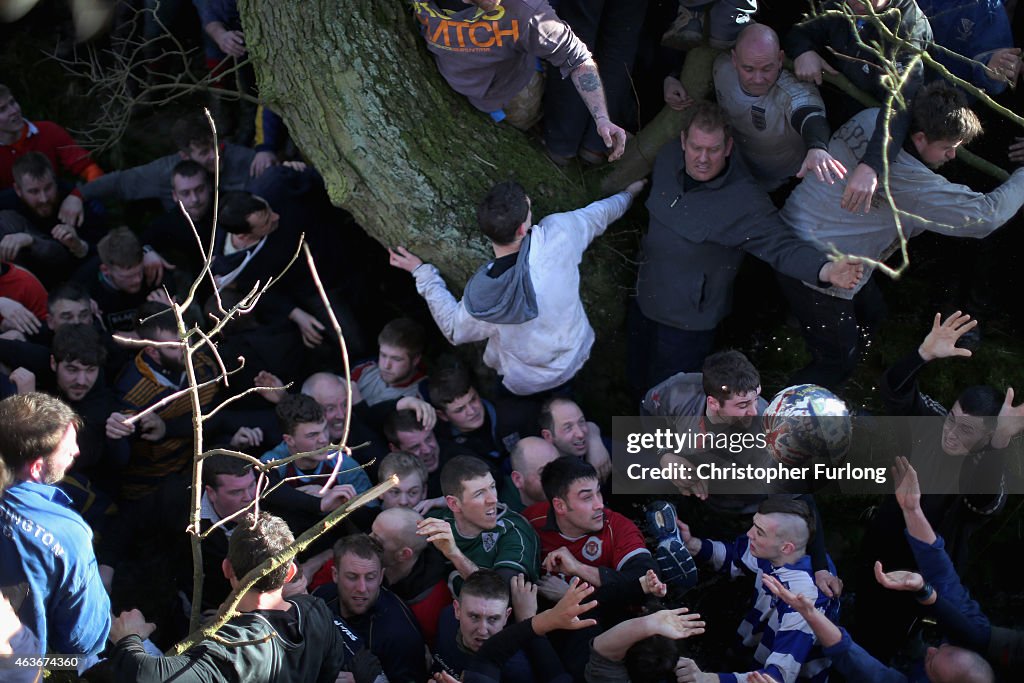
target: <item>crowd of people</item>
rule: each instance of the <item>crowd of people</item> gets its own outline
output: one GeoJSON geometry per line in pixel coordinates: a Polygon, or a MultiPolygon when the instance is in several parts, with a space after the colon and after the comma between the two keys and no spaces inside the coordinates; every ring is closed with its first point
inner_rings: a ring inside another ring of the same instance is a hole
{"type": "MultiPolygon", "coordinates": [[[[983,240],[1015,217],[1024,202],[1024,169],[984,193],[945,178],[938,170],[982,132],[978,96],[1007,97],[1023,68],[1002,0],[827,0],[806,20],[776,32],[771,14],[752,0],[682,0],[672,32],[715,49],[712,100],[691,97],[678,69],[665,77],[659,97],[682,114],[680,133],[657,152],[650,175],[576,210],[534,217],[530,191],[538,177],[498,181],[476,205],[476,225],[493,252],[456,298],[439,270],[402,245],[364,249],[368,240],[329,199],[320,172],[282,144],[288,132],[272,110],[242,108],[234,142],[218,144],[203,114],[182,111],[169,132],[176,151],[134,167],[105,170],[61,125],[22,111],[12,87],[0,91],[0,680],[35,681],[44,667],[71,667],[88,680],[439,682],[455,681],[818,683],[826,681],[1009,681],[1024,657],[1024,632],[993,625],[964,583],[972,532],[1006,508],[1024,410],[1010,387],[969,386],[948,410],[923,392],[917,375],[928,362],[967,356],[979,322],[964,311],[938,313],[919,344],[878,379],[887,415],[942,417],[942,428],[920,427],[893,466],[894,491],[867,521],[862,562],[835,563],[826,548],[825,519],[811,492],[724,495],[698,480],[677,480],[678,498],[650,502],[644,522],[611,495],[611,427],[588,419],[579,381],[596,339],[580,294],[583,253],[631,208],[649,222],[637,255],[636,288],[627,296],[626,413],[668,418],[680,429],[705,433],[759,432],[766,405],[759,369],[740,351],[720,348],[717,331],[737,301],[765,295],[736,286],[747,254],[768,264],[812,358],[789,381],[842,392],[886,313],[875,270],[922,232],[983,240]],[[686,608],[716,574],[732,579],[744,617],[730,625],[709,601],[697,615],[686,608]],[[931,493],[923,452],[938,450],[961,463],[955,492],[931,493]],[[211,636],[174,655],[168,649],[188,633],[190,615],[215,620],[233,594],[236,612],[211,636]],[[280,560],[300,536],[357,499],[361,505],[296,555],[280,560]],[[707,632],[734,629],[737,647],[723,656],[694,647],[707,632]],[[822,82],[837,72],[882,104],[872,108],[822,82]],[[110,225],[141,202],[157,208],[144,224],[110,225]],[[456,347],[484,341],[485,378],[456,347]],[[320,265],[319,278],[291,260],[304,240],[320,265]],[[857,576],[854,619],[845,613],[844,577],[857,576]],[[925,617],[938,623],[940,638],[925,651],[920,626],[925,617]],[[333,320],[338,322],[353,365],[347,374],[333,320]],[[388,269],[396,288],[380,288],[377,274],[388,269]]],[[[526,0],[415,0],[412,23],[448,85],[482,113],[479,125],[519,127],[557,166],[615,164],[638,120],[629,75],[649,33],[648,3],[526,0]]],[[[196,2],[209,67],[221,70],[248,50],[235,0],[196,2]]],[[[728,455],[699,449],[658,455],[662,464],[687,467],[728,455]]],[[[1024,161],[1020,137],[997,163],[1024,161]]],[[[238,83],[257,94],[250,66],[238,83]]]]}

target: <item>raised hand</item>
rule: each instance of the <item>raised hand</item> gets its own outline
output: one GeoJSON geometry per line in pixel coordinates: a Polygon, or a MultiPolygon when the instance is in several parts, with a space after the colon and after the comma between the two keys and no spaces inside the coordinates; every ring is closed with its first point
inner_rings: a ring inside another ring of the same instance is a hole
{"type": "Polygon", "coordinates": [[[432,430],[436,424],[437,417],[435,408],[427,402],[417,397],[411,396],[406,396],[399,399],[396,405],[396,410],[413,410],[416,416],[417,422],[421,425],[424,430],[432,430]]]}
{"type": "Polygon", "coordinates": [[[390,265],[401,269],[411,273],[423,263],[422,259],[410,252],[403,246],[397,246],[393,248],[389,248],[389,261],[390,265]]]}
{"type": "Polygon", "coordinates": [[[284,382],[275,375],[265,370],[262,370],[254,376],[253,383],[257,393],[264,399],[271,403],[278,404],[285,394],[284,389],[284,382]]]}
{"type": "Polygon", "coordinates": [[[428,542],[433,544],[439,551],[447,557],[452,553],[458,550],[451,529],[450,523],[444,520],[436,518],[426,518],[417,522],[417,534],[425,537],[428,542]]]}
{"type": "Polygon", "coordinates": [[[511,579],[510,588],[511,604],[515,620],[519,622],[535,616],[537,612],[537,599],[538,589],[537,585],[527,581],[523,574],[518,574],[511,579]]]}
{"type": "Polygon", "coordinates": [[[654,595],[655,597],[662,598],[667,594],[667,585],[661,581],[657,574],[653,569],[649,569],[645,575],[639,579],[645,595],[654,595]]]}
{"type": "Polygon", "coordinates": [[[999,413],[996,428],[991,439],[991,443],[994,448],[1005,448],[1009,443],[1011,439],[1024,430],[1024,402],[1017,406],[1013,406],[1014,394],[1014,389],[1009,387],[999,413]]]}
{"type": "Polygon", "coordinates": [[[676,524],[684,544],[691,555],[695,555],[699,553],[702,547],[703,543],[701,539],[693,536],[687,524],[677,519],[676,524]]]}
{"type": "Polygon", "coordinates": [[[905,456],[897,456],[891,469],[895,487],[895,494],[897,502],[904,512],[916,511],[920,508],[921,489],[916,471],[905,456]]]}
{"type": "Polygon", "coordinates": [[[539,636],[554,630],[577,630],[597,625],[596,619],[579,619],[581,615],[596,607],[598,603],[594,600],[581,605],[583,600],[591,595],[595,589],[587,583],[581,581],[577,578],[573,578],[565,594],[554,607],[539,614],[533,621],[533,629],[539,636]]]}
{"type": "Polygon", "coordinates": [[[943,321],[940,313],[936,313],[931,330],[918,348],[919,355],[927,362],[938,358],[957,357],[970,357],[973,353],[968,349],[960,348],[955,345],[962,336],[977,326],[978,320],[972,320],[971,316],[960,311],[956,311],[943,321]]]}

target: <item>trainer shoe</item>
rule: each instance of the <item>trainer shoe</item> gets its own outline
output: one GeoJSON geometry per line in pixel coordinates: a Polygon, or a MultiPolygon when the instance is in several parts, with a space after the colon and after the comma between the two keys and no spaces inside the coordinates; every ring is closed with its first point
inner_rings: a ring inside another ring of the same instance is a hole
{"type": "Polygon", "coordinates": [[[661,41],[662,46],[672,49],[681,50],[689,49],[703,43],[703,26],[701,20],[703,10],[692,10],[681,5],[673,22],[663,35],[661,41]]]}
{"type": "Polygon", "coordinates": [[[681,591],[685,591],[695,586],[698,580],[698,574],[695,562],[684,544],[676,524],[677,514],[673,504],[659,500],[650,503],[647,507],[646,513],[649,530],[655,539],[656,545],[655,555],[661,572],[661,578],[666,584],[681,591]]]}

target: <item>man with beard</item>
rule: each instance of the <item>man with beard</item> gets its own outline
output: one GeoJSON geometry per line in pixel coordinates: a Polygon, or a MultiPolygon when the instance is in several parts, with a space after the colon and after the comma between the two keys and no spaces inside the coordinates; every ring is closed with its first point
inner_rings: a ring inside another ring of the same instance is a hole
{"type": "Polygon", "coordinates": [[[340,539],[334,546],[333,585],[323,585],[313,594],[324,599],[336,617],[335,624],[339,629],[347,628],[354,632],[370,652],[379,658],[388,681],[392,683],[421,683],[426,680],[425,653],[422,635],[411,612],[397,596],[382,585],[384,574],[380,546],[366,534],[354,534],[340,539]]]}
{"type": "Polygon", "coordinates": [[[71,408],[58,399],[38,392],[8,398],[0,403],[0,448],[4,479],[11,478],[15,481],[0,497],[0,585],[9,588],[27,588],[22,601],[14,606],[19,618],[38,638],[38,655],[48,652],[66,654],[95,654],[104,647],[110,625],[110,602],[101,582],[92,545],[92,532],[80,516],[68,508],[69,500],[55,485],[71,466],[78,453],[76,438],[80,421],[71,408]]]}
{"type": "MultiPolygon", "coordinates": [[[[24,118],[20,106],[7,86],[0,84],[0,189],[10,187],[13,182],[11,166],[18,158],[31,152],[40,152],[48,159],[52,167],[59,168],[62,172],[76,176],[87,182],[93,181],[103,175],[103,171],[90,157],[87,151],[78,145],[63,127],[48,121],[29,121],[24,118]]],[[[76,193],[66,197],[59,210],[60,221],[65,224],[76,226],[82,222],[82,200],[76,193]]]]}
{"type": "Polygon", "coordinates": [[[89,244],[80,238],[75,226],[64,224],[57,216],[61,196],[67,194],[58,184],[52,165],[44,155],[38,152],[32,152],[19,158],[12,166],[15,193],[19,201],[16,210],[0,211],[0,260],[16,263],[30,270],[48,287],[66,278],[69,269],[89,252],[89,244]]]}

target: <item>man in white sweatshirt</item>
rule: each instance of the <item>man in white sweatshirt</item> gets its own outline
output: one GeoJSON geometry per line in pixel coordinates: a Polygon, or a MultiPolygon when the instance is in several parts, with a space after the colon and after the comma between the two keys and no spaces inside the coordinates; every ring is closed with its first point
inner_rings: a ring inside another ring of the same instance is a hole
{"type": "Polygon", "coordinates": [[[502,182],[495,186],[478,206],[477,219],[482,232],[490,239],[495,259],[480,267],[467,283],[462,301],[455,301],[436,268],[400,246],[391,250],[390,264],[414,274],[418,292],[424,297],[439,328],[452,345],[488,340],[483,361],[501,376],[504,387],[514,395],[527,396],[555,389],[572,379],[588,358],[595,337],[579,296],[579,263],[590,242],[624,214],[647,181],[636,181],[621,192],[577,210],[548,216],[533,225],[530,198],[517,182],[502,182]]]}

